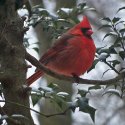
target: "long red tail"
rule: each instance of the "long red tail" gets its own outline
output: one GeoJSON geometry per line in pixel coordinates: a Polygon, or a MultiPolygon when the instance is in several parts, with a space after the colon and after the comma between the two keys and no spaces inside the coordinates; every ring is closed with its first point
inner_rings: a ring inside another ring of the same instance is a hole
{"type": "Polygon", "coordinates": [[[39,70],[40,71],[36,71],[36,73],[35,73],[26,80],[27,85],[29,86],[39,78],[44,74],[44,73],[39,70]]]}

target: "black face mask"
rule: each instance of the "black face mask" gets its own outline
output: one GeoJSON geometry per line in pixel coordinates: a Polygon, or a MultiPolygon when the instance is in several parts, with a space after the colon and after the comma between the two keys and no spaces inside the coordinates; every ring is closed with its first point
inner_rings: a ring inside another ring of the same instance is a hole
{"type": "Polygon", "coordinates": [[[81,30],[84,36],[87,36],[85,37],[91,38],[91,34],[87,31],[91,30],[91,28],[81,28],[81,30]]]}

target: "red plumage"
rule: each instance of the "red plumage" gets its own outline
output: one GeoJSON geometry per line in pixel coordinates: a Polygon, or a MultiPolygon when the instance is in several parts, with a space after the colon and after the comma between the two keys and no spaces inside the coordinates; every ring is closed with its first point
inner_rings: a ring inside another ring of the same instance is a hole
{"type": "MultiPolygon", "coordinates": [[[[91,34],[93,33],[89,22],[87,17],[84,17],[82,21],[78,24],[76,25],[65,33],[58,39],[57,40],[53,47],[52,47],[41,57],[39,61],[43,64],[48,68],[60,74],[62,74],[70,76],[73,74],[80,76],[80,75],[85,73],[91,66],[93,62],[95,54],[96,49],[94,43],[93,39],[91,38],[91,34]]],[[[27,84],[30,85],[44,74],[41,70],[37,70],[34,74],[27,79],[27,84]]]]}

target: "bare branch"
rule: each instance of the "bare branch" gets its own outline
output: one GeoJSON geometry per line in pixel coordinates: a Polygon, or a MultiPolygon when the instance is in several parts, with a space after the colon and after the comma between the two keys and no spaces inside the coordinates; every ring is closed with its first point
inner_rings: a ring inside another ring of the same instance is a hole
{"type": "MultiPolygon", "coordinates": [[[[26,51],[26,58],[31,64],[40,69],[47,74],[56,78],[62,80],[68,81],[73,83],[74,82],[74,78],[71,76],[69,76],[61,75],[47,68],[42,64],[34,57],[28,53],[26,51]]],[[[124,72],[120,74],[116,77],[108,80],[103,81],[101,80],[90,80],[86,79],[78,78],[79,82],[79,84],[89,84],[100,85],[104,85],[115,84],[116,83],[123,78],[124,78],[125,74],[125,72],[124,72]]]]}
{"type": "Polygon", "coordinates": [[[67,108],[62,112],[50,114],[44,114],[31,108],[21,104],[14,102],[6,100],[0,100],[0,102],[4,102],[12,104],[17,106],[22,107],[26,109],[30,110],[44,117],[50,117],[60,115],[65,115],[70,109],[70,107],[67,108]]]}

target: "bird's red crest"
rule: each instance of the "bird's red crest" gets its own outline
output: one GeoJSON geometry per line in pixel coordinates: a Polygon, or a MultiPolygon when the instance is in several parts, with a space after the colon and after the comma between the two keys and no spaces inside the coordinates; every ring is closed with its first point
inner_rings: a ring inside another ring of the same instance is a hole
{"type": "Polygon", "coordinates": [[[83,19],[78,25],[85,28],[91,28],[91,26],[87,17],[88,16],[84,16],[83,19]]]}
{"type": "Polygon", "coordinates": [[[82,33],[80,29],[83,28],[91,28],[91,26],[87,17],[88,16],[84,16],[82,21],[78,24],[74,26],[74,27],[67,31],[67,33],[73,34],[77,34],[82,35],[82,33]]]}

